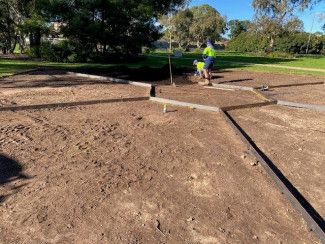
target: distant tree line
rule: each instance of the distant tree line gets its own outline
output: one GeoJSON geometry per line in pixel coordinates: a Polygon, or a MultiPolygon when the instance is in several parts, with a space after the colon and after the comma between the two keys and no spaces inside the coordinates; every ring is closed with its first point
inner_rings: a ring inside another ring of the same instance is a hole
{"type": "Polygon", "coordinates": [[[0,52],[5,53],[13,53],[18,46],[21,52],[26,52],[38,57],[54,61],[75,61],[100,60],[109,57],[119,58],[119,56],[139,53],[144,46],[149,47],[156,41],[162,38],[171,44],[176,42],[180,48],[187,49],[192,45],[201,48],[208,38],[214,41],[220,40],[228,30],[231,41],[228,46],[230,50],[245,51],[278,51],[302,53],[308,49],[310,53],[319,53],[324,52],[324,35],[319,33],[312,35],[311,41],[308,45],[309,35],[303,32],[303,23],[293,15],[298,9],[302,10],[325,0],[251,0],[256,12],[255,20],[249,21],[235,20],[229,21],[215,9],[207,4],[188,8],[189,0],[29,0],[0,0],[0,52]],[[57,42],[49,41],[54,39],[61,40],[57,42]]]}
{"type": "MultiPolygon", "coordinates": [[[[253,6],[256,11],[255,19],[252,21],[244,21],[236,20],[230,21],[228,25],[231,39],[228,46],[228,49],[233,51],[248,52],[263,52],[261,51],[271,52],[275,51],[299,54],[303,54],[307,53],[312,54],[325,54],[325,37],[324,33],[320,33],[310,34],[303,31],[303,22],[297,18],[294,14],[296,11],[305,9],[320,2],[322,0],[289,0],[285,1],[271,0],[253,0],[253,6]]],[[[325,33],[325,27],[323,29],[325,33]]]]}
{"type": "MultiPolygon", "coordinates": [[[[284,1],[274,0],[253,0],[252,5],[255,10],[255,16],[253,20],[231,20],[227,22],[226,17],[222,16],[217,10],[208,5],[197,6],[181,10],[176,13],[163,16],[160,19],[160,23],[165,27],[163,28],[164,34],[163,39],[171,44],[177,43],[178,47],[186,50],[194,45],[200,48],[207,39],[216,40],[220,40],[225,32],[228,32],[230,41],[228,46],[228,50],[244,52],[273,52],[304,53],[317,54],[324,53],[325,46],[324,33],[316,33],[312,35],[304,32],[303,22],[295,16],[296,12],[317,4],[320,0],[288,0],[284,1]]],[[[324,28],[325,33],[325,23],[324,28]]]]}
{"type": "Polygon", "coordinates": [[[226,18],[222,16],[218,11],[209,5],[205,4],[206,5],[197,6],[180,10],[177,13],[161,16],[159,20],[163,27],[163,32],[164,34],[163,39],[170,43],[174,42],[178,43],[179,48],[187,49],[192,44],[193,44],[200,48],[205,44],[208,39],[215,41],[220,39],[222,34],[224,34],[226,30],[226,18]]]}
{"type": "Polygon", "coordinates": [[[37,56],[41,56],[42,52],[49,52],[53,54],[60,49],[60,55],[72,54],[76,55],[81,59],[86,59],[95,54],[100,54],[104,56],[107,54],[116,53],[127,54],[140,52],[142,46],[149,45],[161,37],[161,26],[156,24],[158,17],[174,11],[184,5],[188,0],[73,0],[0,0],[0,50],[4,53],[12,53],[18,44],[22,51],[26,50],[28,40],[30,51],[37,56]],[[42,44],[42,38],[46,36],[62,36],[66,41],[53,48],[48,43],[42,44]],[[60,23],[59,31],[57,34],[52,23],[60,23]]]}

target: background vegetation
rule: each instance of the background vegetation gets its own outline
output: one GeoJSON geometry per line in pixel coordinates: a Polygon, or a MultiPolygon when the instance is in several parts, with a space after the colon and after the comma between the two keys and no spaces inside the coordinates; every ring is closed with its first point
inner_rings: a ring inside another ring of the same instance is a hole
{"type": "MultiPolygon", "coordinates": [[[[24,53],[40,60],[58,63],[107,63],[114,64],[123,62],[132,66],[134,58],[143,51],[147,53],[156,53],[160,43],[165,43],[169,49],[177,48],[191,53],[184,55],[190,58],[199,58],[207,38],[216,41],[216,47],[226,47],[227,52],[220,53],[220,62],[218,67],[231,67],[230,62],[256,63],[267,63],[283,65],[300,64],[304,67],[324,68],[324,60],[318,62],[316,57],[301,58],[298,60],[311,60],[298,62],[292,58],[302,54],[325,55],[325,33],[318,33],[310,34],[303,31],[303,23],[294,15],[299,11],[316,5],[322,0],[252,0],[252,5],[255,10],[255,17],[251,20],[229,20],[215,9],[208,5],[195,6],[190,8],[186,7],[189,1],[185,0],[74,0],[0,0],[0,49],[3,54],[18,52],[24,53]],[[283,61],[282,57],[291,58],[283,61]],[[267,56],[264,60],[259,56],[267,56]],[[281,58],[273,60],[276,56],[281,58]],[[228,40],[224,37],[228,34],[228,40]]],[[[146,61],[135,59],[141,64],[148,65],[147,60],[153,61],[152,66],[166,61],[157,62],[158,57],[147,57],[146,61]]],[[[177,64],[191,66],[191,61],[173,60],[177,64]]],[[[2,65],[6,65],[8,61],[2,61],[2,65]]]]}

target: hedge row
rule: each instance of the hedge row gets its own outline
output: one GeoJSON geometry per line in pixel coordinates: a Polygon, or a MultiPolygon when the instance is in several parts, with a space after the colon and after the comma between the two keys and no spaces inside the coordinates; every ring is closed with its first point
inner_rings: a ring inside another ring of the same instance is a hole
{"type": "MultiPolygon", "coordinates": [[[[267,37],[254,33],[245,32],[247,33],[242,33],[238,36],[230,41],[226,49],[230,51],[243,52],[259,52],[266,51],[269,46],[269,40],[267,37]]],[[[293,34],[280,37],[276,38],[274,43],[274,47],[273,51],[294,54],[305,54],[307,48],[309,37],[309,33],[293,33],[293,34]]],[[[308,54],[321,54],[325,55],[325,35],[312,34],[308,54]]]]}

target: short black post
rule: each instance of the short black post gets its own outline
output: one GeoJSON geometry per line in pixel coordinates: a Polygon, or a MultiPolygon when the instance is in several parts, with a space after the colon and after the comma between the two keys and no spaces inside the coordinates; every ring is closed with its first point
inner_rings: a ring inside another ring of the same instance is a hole
{"type": "Polygon", "coordinates": [[[156,97],[156,86],[152,85],[151,89],[150,90],[150,97],[156,97]]]}

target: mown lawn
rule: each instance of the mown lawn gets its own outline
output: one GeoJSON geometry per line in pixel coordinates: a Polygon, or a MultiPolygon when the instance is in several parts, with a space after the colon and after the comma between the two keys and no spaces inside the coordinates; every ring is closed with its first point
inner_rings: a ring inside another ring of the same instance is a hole
{"type": "MultiPolygon", "coordinates": [[[[263,72],[283,73],[302,74],[325,75],[325,72],[312,71],[292,70],[283,68],[269,67],[256,66],[256,64],[269,64],[285,66],[292,66],[306,68],[310,68],[325,69],[325,57],[305,57],[294,59],[274,58],[250,56],[246,54],[223,52],[219,52],[215,69],[236,69],[263,72]]],[[[125,62],[105,64],[85,63],[62,63],[46,62],[26,60],[16,60],[0,59],[0,76],[2,76],[39,67],[48,67],[66,69],[82,70],[83,69],[94,69],[103,70],[117,66],[126,66],[132,68],[147,66],[150,67],[161,67],[169,63],[166,52],[148,56],[142,57],[132,62],[125,62]]],[[[194,59],[201,59],[201,54],[187,53],[181,58],[172,58],[173,65],[180,67],[186,67],[191,68],[194,59]]]]}
{"type": "MultiPolygon", "coordinates": [[[[222,51],[218,51],[218,60],[222,61],[239,63],[256,64],[270,64],[286,66],[306,68],[325,69],[325,56],[320,56],[314,55],[295,58],[277,58],[260,56],[256,56],[252,54],[248,53],[228,52],[222,51]]],[[[182,56],[187,59],[202,59],[202,55],[195,53],[186,53],[182,56]]],[[[161,53],[154,54],[152,55],[166,56],[169,54],[160,52],[161,53]]]]}

